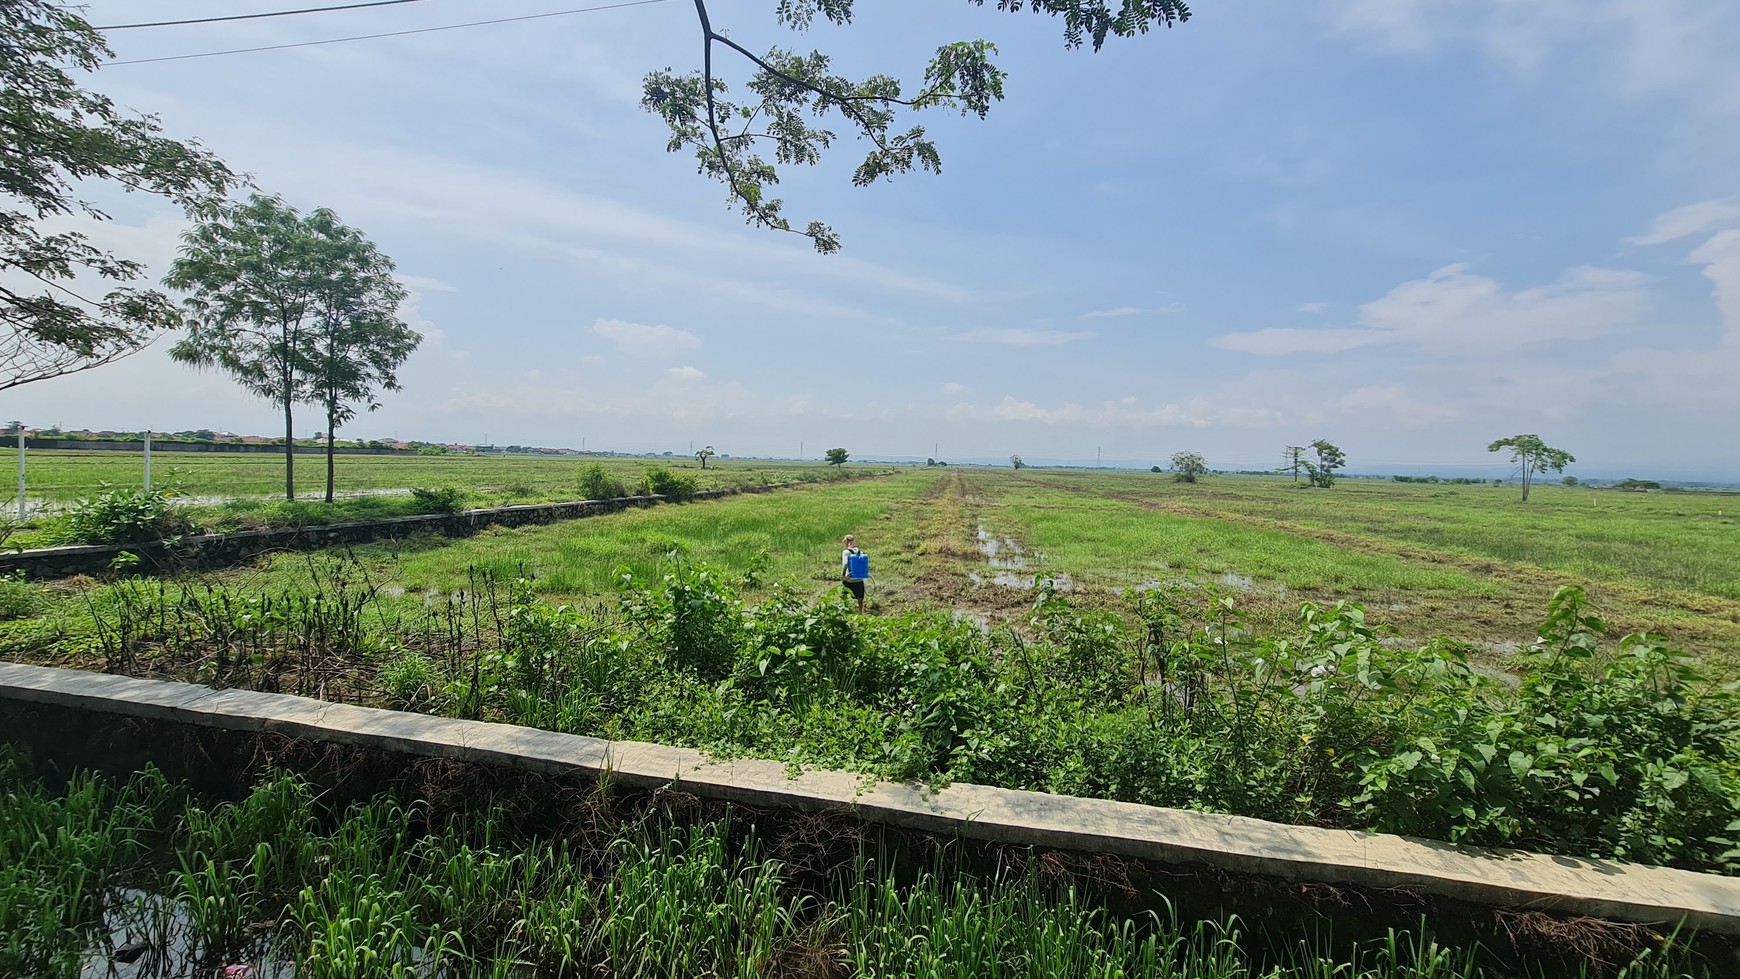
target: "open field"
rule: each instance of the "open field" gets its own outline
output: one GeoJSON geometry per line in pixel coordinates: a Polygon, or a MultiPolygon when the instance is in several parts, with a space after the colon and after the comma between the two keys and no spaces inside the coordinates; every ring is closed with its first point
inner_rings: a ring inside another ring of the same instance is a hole
{"type": "MultiPolygon", "coordinates": [[[[1290,624],[1301,601],[1361,601],[1373,622],[1393,627],[1411,641],[1444,634],[1501,654],[1532,642],[1541,611],[1559,584],[1584,584],[1617,632],[1659,631],[1730,671],[1740,650],[1740,523],[1723,498],[1544,488],[1525,506],[1511,488],[1346,481],[1329,492],[1296,489],[1282,479],[1226,478],[1188,486],[1154,474],[919,469],[880,479],[531,528],[490,530],[471,538],[379,544],[354,550],[379,585],[412,595],[464,589],[475,569],[509,580],[525,572],[551,601],[571,601],[611,594],[617,568],[651,575],[675,544],[697,561],[815,595],[837,579],[838,539],[854,531],[875,558],[871,608],[904,611],[944,608],[991,622],[1024,617],[1036,575],[1055,574],[1089,605],[1122,606],[1121,590],[1189,580],[1225,589],[1262,624],[1290,624]],[[1559,538],[1588,541],[1594,557],[1559,538]]],[[[307,576],[304,558],[285,556],[257,567],[218,573],[212,579],[250,589],[292,586],[307,576]]],[[[727,479],[750,473],[748,467],[720,471],[727,479]]]]}
{"type": "Polygon", "coordinates": [[[943,779],[1735,873],[1740,855],[1726,829],[1740,805],[1740,688],[1728,687],[1740,650],[1740,604],[1712,569],[1731,566],[1733,523],[1715,500],[1550,493],[1527,505],[1496,489],[1353,483],[1318,492],[1253,477],[1186,486],[1155,475],[923,469],[858,480],[451,538],[421,536],[320,555],[279,554],[247,567],[177,579],[0,584],[0,654],[30,662],[277,690],[906,778],[943,779]],[[850,531],[874,557],[869,616],[858,616],[838,598],[839,537],[850,531]],[[1572,551],[1545,546],[1552,526],[1609,543],[1605,561],[1572,568],[1572,551]],[[1674,576],[1678,548],[1704,554],[1703,572],[1674,576]],[[1622,633],[1663,633],[1621,646],[1622,633]]]}
{"type": "MultiPolygon", "coordinates": [[[[710,460],[705,473],[691,457],[653,459],[581,456],[439,455],[340,455],[336,461],[335,492],[350,494],[425,487],[456,486],[482,499],[524,502],[575,499],[580,469],[597,462],[626,482],[633,483],[650,467],[660,465],[696,474],[703,489],[754,482],[781,482],[797,473],[828,469],[823,463],[710,460]]],[[[283,455],[262,453],[162,452],[153,452],[153,483],[202,500],[283,496],[283,455]]],[[[142,457],[136,452],[39,450],[27,454],[29,498],[62,503],[93,495],[105,484],[140,485],[143,475],[142,457]]],[[[298,454],[295,461],[298,497],[320,498],[324,493],[325,456],[298,454]]]]}

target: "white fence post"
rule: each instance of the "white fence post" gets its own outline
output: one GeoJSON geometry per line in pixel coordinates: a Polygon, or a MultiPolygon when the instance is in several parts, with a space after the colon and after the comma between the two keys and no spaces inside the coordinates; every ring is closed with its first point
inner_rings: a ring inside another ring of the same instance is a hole
{"type": "Polygon", "coordinates": [[[18,457],[18,484],[17,517],[20,522],[26,518],[26,451],[25,430],[21,424],[18,433],[17,453],[18,457]]]}
{"type": "Polygon", "coordinates": [[[144,434],[143,452],[144,474],[144,490],[148,493],[151,489],[151,433],[148,429],[144,434]]]}

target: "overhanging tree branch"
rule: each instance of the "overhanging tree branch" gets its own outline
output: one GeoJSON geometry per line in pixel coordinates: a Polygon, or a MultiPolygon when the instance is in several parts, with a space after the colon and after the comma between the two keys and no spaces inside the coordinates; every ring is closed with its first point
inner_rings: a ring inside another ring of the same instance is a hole
{"type": "MultiPolygon", "coordinates": [[[[726,183],[731,201],[752,225],[807,236],[821,253],[837,252],[840,240],[831,227],[818,221],[798,230],[782,214],[784,202],[767,194],[767,186],[778,183],[780,165],[815,165],[836,135],[807,121],[837,111],[872,148],[853,173],[852,182],[859,187],[918,168],[940,173],[941,157],[921,126],[891,135],[897,112],[946,106],[983,118],[1003,94],[1004,73],[990,61],[997,49],[985,39],[941,45],[924,70],[922,86],[913,97],[903,96],[899,81],[883,74],[856,81],[832,74],[827,56],[817,51],[804,57],[775,48],[761,55],[716,29],[704,0],[693,0],[702,37],[702,70],[681,76],[668,69],[646,75],[641,106],[660,115],[672,131],[667,150],[693,150],[701,173],[726,183]],[[760,101],[739,106],[720,97],[727,91],[714,57],[716,43],[744,58],[754,69],[744,88],[760,101]],[[772,143],[772,162],[753,154],[754,146],[772,143]],[[743,119],[740,132],[730,133],[731,121],[743,119]],[[767,123],[753,132],[751,125],[765,116],[767,123]]],[[[997,0],[996,9],[1006,12],[1028,11],[1063,18],[1065,47],[1091,46],[1097,52],[1110,36],[1130,37],[1187,20],[1191,12],[1183,0],[997,0]]],[[[850,24],[854,0],[777,0],[778,22],[800,32],[818,16],[837,25],[850,24]]]]}

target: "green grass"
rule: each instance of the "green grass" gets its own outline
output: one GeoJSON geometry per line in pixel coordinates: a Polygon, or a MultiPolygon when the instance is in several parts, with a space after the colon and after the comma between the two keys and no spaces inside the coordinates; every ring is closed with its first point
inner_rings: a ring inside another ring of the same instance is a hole
{"type": "MultiPolygon", "coordinates": [[[[323,502],[324,460],[298,456],[300,499],[282,500],[282,457],[260,453],[154,453],[154,487],[173,487],[184,514],[197,527],[210,532],[316,525],[426,513],[430,510],[409,494],[413,488],[455,488],[463,493],[463,507],[477,508],[582,499],[580,472],[596,464],[633,494],[648,470],[663,466],[693,479],[700,490],[832,479],[874,471],[861,466],[841,470],[821,464],[714,460],[704,471],[692,460],[517,456],[340,456],[335,502],[323,502]]],[[[97,451],[43,451],[30,454],[29,498],[62,508],[101,491],[105,483],[120,486],[141,484],[140,459],[128,453],[97,451]]],[[[7,540],[8,547],[37,547],[65,543],[65,518],[50,514],[30,520],[7,540]]]]}
{"type": "MultiPolygon", "coordinates": [[[[670,504],[604,516],[531,527],[490,529],[465,539],[427,538],[407,544],[375,544],[352,549],[378,583],[417,593],[429,590],[445,592],[468,587],[476,570],[509,581],[523,573],[536,577],[539,592],[566,599],[615,592],[614,573],[623,566],[639,576],[654,574],[674,547],[699,561],[739,574],[754,570],[767,579],[789,579],[816,585],[837,579],[841,537],[879,523],[900,502],[921,495],[938,477],[921,471],[881,479],[829,484],[684,504],[670,504]]],[[[291,554],[268,560],[262,568],[222,574],[218,578],[270,588],[306,580],[306,560],[291,554]]]]}
{"type": "Polygon", "coordinates": [[[1408,484],[1369,480],[1343,480],[1330,490],[1299,489],[1281,477],[1211,477],[1195,485],[1180,484],[1164,475],[1039,473],[1024,482],[1096,501],[1111,493],[1133,502],[1182,507],[1231,519],[1269,519],[1435,551],[1560,571],[1580,578],[1740,599],[1740,498],[1711,494],[1647,492],[1637,493],[1551,485],[1537,487],[1526,505],[1515,486],[1408,484]]]}
{"type": "MultiPolygon", "coordinates": [[[[689,472],[700,479],[702,489],[756,482],[780,482],[831,469],[820,463],[712,460],[704,473],[692,458],[653,459],[575,456],[560,457],[476,455],[413,456],[338,455],[335,472],[335,489],[339,494],[404,489],[422,486],[457,486],[484,499],[527,501],[575,499],[580,469],[596,462],[631,484],[648,469],[658,465],[689,472]]],[[[282,497],[284,486],[284,456],[266,453],[153,452],[153,483],[174,486],[195,498],[282,497]]],[[[28,453],[28,496],[33,500],[68,502],[97,493],[103,484],[140,485],[143,478],[142,458],[135,452],[40,450],[28,453]]],[[[298,454],[295,462],[298,497],[319,499],[324,493],[325,457],[298,454]]]]}
{"type": "MultiPolygon", "coordinates": [[[[215,974],[229,963],[316,979],[426,976],[813,977],[1154,977],[1160,979],[1492,979],[1545,974],[1537,962],[1492,969],[1475,946],[1435,940],[1427,924],[1372,940],[1332,940],[1324,930],[1268,933],[1217,912],[1181,921],[1160,893],[1133,896],[1161,914],[1108,908],[1090,882],[1064,887],[1015,870],[976,874],[941,849],[928,869],[906,872],[885,852],[861,844],[857,858],[826,868],[794,868],[770,856],[755,827],[719,820],[684,823],[657,817],[629,826],[595,814],[591,831],[557,843],[492,816],[487,805],[436,815],[424,801],[402,802],[390,792],[337,812],[294,775],[271,776],[237,801],[209,806],[150,769],[123,783],[79,776],[64,794],[50,793],[0,755],[0,973],[64,979],[113,968],[113,941],[137,942],[147,956],[125,973],[147,978],[215,974]]],[[[1711,969],[1673,945],[1639,955],[1627,979],[1702,979],[1711,969]]]]}

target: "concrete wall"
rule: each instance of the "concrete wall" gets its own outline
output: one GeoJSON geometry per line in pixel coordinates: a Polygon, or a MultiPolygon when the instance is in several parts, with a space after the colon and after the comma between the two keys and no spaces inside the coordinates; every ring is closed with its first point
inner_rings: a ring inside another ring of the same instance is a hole
{"type": "Polygon", "coordinates": [[[783,762],[758,760],[711,761],[699,752],[637,742],[615,742],[506,725],[366,708],[290,696],[0,663],[0,713],[12,704],[36,704],[90,712],[92,730],[101,729],[105,717],[130,717],[239,732],[254,732],[557,775],[584,774],[647,790],[668,785],[698,797],[756,806],[835,812],[889,827],[1019,845],[1110,854],[1161,864],[1180,864],[1296,881],[1394,889],[1493,906],[1670,926],[1678,922],[1718,935],[1740,935],[1740,879],[1612,862],[1469,848],[1402,837],[1277,824],[1259,820],[960,784],[933,791],[921,785],[869,782],[854,773],[810,770],[792,777],[783,762]]]}
{"type": "MultiPolygon", "coordinates": [[[[24,573],[29,578],[44,579],[106,572],[124,551],[140,559],[133,569],[141,571],[191,570],[236,564],[270,551],[314,549],[426,533],[465,535],[490,526],[525,526],[587,517],[665,502],[664,496],[649,495],[606,500],[524,505],[311,526],[192,536],[173,541],[156,541],[117,545],[89,545],[46,548],[0,554],[0,574],[24,573]]],[[[696,492],[693,499],[702,500],[744,493],[759,493],[801,484],[777,484],[696,492]]]]}

